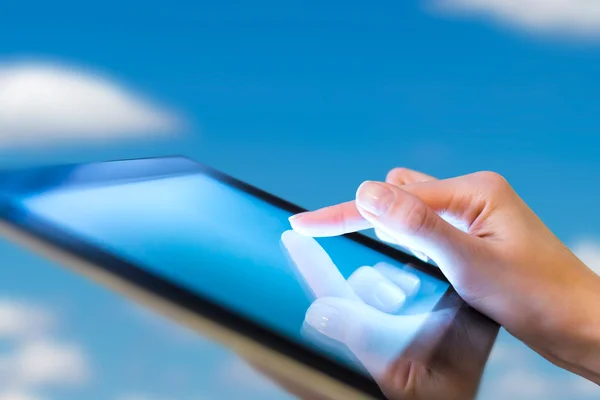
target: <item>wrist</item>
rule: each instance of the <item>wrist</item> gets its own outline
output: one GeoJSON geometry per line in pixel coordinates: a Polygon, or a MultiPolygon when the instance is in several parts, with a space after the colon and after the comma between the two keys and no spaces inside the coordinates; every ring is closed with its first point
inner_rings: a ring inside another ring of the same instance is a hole
{"type": "Polygon", "coordinates": [[[600,384],[600,277],[594,274],[577,289],[574,301],[570,304],[568,315],[561,319],[556,338],[557,351],[553,352],[558,364],[588,379],[600,384]]]}

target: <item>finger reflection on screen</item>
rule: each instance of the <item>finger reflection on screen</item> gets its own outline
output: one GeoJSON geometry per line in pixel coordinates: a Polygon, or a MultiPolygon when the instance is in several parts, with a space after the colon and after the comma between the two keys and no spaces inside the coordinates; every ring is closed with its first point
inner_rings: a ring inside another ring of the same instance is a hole
{"type": "Polygon", "coordinates": [[[307,311],[302,329],[303,335],[318,346],[325,346],[339,352],[350,351],[380,385],[389,398],[420,398],[425,393],[431,398],[471,398],[475,395],[479,380],[497,330],[491,323],[471,310],[463,309],[461,300],[456,295],[440,310],[421,313],[403,313],[403,306],[406,301],[428,291],[416,275],[384,262],[372,266],[361,266],[345,279],[322,247],[315,240],[292,231],[287,231],[282,236],[282,243],[299,277],[304,283],[313,301],[307,311]],[[474,330],[478,335],[475,340],[470,336],[474,330]]]}

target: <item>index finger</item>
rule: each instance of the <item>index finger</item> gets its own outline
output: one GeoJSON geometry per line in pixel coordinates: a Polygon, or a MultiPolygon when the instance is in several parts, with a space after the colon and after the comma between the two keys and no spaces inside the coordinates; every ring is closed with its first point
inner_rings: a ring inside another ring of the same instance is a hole
{"type": "MultiPolygon", "coordinates": [[[[299,214],[290,218],[290,223],[295,231],[304,235],[314,237],[322,237],[335,236],[367,229],[373,228],[372,224],[365,219],[357,209],[355,201],[350,201],[345,203],[323,208],[315,211],[299,214]]],[[[386,181],[398,186],[436,180],[436,178],[423,173],[405,168],[395,168],[390,171],[387,176],[386,181]]]]}
{"type": "Polygon", "coordinates": [[[354,200],[348,202],[323,208],[315,211],[298,214],[290,218],[290,224],[295,231],[306,236],[317,237],[322,237],[335,236],[367,229],[374,227],[359,213],[354,200]]]}

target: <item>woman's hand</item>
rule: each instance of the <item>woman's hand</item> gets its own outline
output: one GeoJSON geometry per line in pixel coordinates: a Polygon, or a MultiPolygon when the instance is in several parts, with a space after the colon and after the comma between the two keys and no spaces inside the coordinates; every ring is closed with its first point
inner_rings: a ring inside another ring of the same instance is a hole
{"type": "Polygon", "coordinates": [[[551,361],[600,384],[600,292],[600,278],[580,261],[542,222],[499,174],[483,172],[440,181],[421,173],[404,169],[395,169],[388,176],[387,182],[366,182],[361,185],[354,201],[291,217],[293,229],[307,236],[332,236],[374,227],[380,237],[431,258],[440,268],[463,299],[475,308],[501,324],[511,333],[551,361]]]}

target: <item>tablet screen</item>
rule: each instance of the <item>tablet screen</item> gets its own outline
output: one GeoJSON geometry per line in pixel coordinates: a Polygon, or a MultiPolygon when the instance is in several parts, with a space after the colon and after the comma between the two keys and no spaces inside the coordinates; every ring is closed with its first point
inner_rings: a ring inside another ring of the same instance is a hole
{"type": "Polygon", "coordinates": [[[449,287],[447,283],[345,237],[317,239],[318,249],[313,240],[290,232],[289,218],[291,213],[208,174],[199,172],[145,179],[62,187],[35,194],[21,200],[21,206],[31,213],[69,233],[197,293],[250,318],[292,340],[298,342],[361,372],[365,372],[363,363],[343,346],[333,346],[306,332],[306,314],[313,301],[321,295],[336,296],[346,289],[326,286],[341,284],[331,269],[334,264],[342,279],[347,279],[361,267],[385,269],[387,277],[397,273],[407,279],[408,287],[402,287],[403,297],[392,291],[390,295],[395,304],[387,313],[394,316],[407,316],[402,337],[398,339],[393,352],[402,351],[419,329],[423,316],[434,309],[449,287]],[[321,266],[323,254],[310,255],[311,251],[322,249],[329,258],[329,265],[321,266]],[[305,265],[314,261],[315,265],[305,265]]]}

